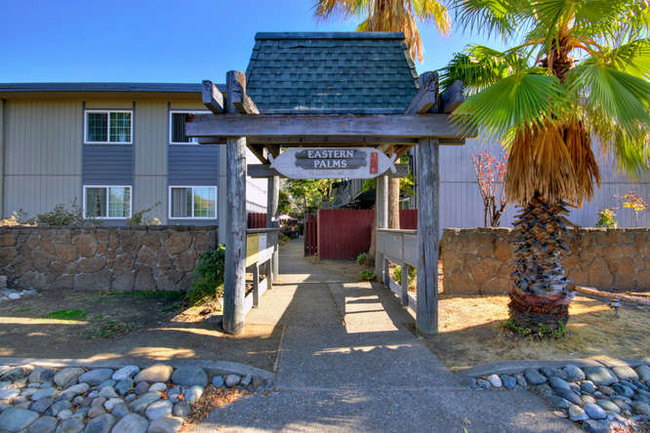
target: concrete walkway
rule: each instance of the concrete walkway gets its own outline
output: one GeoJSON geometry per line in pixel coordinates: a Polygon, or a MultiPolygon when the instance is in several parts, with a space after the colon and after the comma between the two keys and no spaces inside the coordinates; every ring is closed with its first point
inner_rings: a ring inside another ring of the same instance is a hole
{"type": "Polygon", "coordinates": [[[248,316],[247,323],[274,324],[284,329],[274,391],[247,396],[225,408],[214,410],[206,421],[195,428],[196,432],[226,431],[231,432],[288,431],[293,432],[468,432],[581,432],[572,422],[556,417],[543,401],[528,391],[471,391],[455,376],[446,370],[441,363],[410,331],[413,321],[389,292],[366,283],[351,282],[303,259],[301,241],[294,241],[281,248],[280,277],[274,288],[261,299],[260,307],[248,316]]]}

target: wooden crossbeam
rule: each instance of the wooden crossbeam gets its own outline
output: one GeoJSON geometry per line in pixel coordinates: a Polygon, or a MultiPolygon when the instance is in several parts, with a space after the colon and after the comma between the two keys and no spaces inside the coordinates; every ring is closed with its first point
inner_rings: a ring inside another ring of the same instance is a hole
{"type": "MultiPolygon", "coordinates": [[[[247,175],[253,178],[266,178],[276,176],[285,177],[279,173],[276,169],[272,168],[269,164],[249,164],[247,167],[247,175]]],[[[384,173],[385,176],[392,177],[406,177],[408,174],[408,164],[395,164],[396,172],[394,173],[390,170],[384,173]]]]}
{"type": "Polygon", "coordinates": [[[459,126],[453,123],[446,114],[393,115],[377,114],[362,115],[346,114],[273,114],[245,115],[237,116],[229,114],[217,116],[203,114],[194,116],[186,126],[187,136],[204,137],[215,136],[219,137],[238,136],[282,137],[323,136],[353,137],[384,136],[414,138],[428,137],[445,138],[462,138],[463,135],[459,126]]]}
{"type": "Polygon", "coordinates": [[[438,95],[438,74],[435,72],[426,72],[420,76],[420,88],[405,111],[405,114],[425,113],[430,111],[433,106],[437,103],[438,95]]]}
{"type": "Polygon", "coordinates": [[[462,82],[458,80],[453,83],[447,90],[441,94],[441,107],[440,112],[445,114],[449,114],[453,112],[465,99],[463,92],[464,87],[462,82]]]}
{"type": "Polygon", "coordinates": [[[219,90],[215,84],[208,80],[204,80],[202,83],[202,101],[205,106],[211,111],[215,114],[220,114],[225,112],[224,100],[222,92],[219,90]]]}
{"type": "Polygon", "coordinates": [[[244,74],[239,71],[231,71],[234,72],[228,76],[230,80],[227,84],[229,89],[232,89],[232,103],[237,110],[242,114],[259,114],[259,111],[253,101],[246,92],[246,79],[244,74]]]}

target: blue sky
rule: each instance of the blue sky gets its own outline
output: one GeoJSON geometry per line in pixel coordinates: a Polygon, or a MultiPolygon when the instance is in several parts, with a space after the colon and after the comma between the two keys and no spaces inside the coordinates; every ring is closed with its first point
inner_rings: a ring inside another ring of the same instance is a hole
{"type": "MultiPolygon", "coordinates": [[[[0,82],[27,82],[64,81],[198,82],[204,78],[223,83],[227,71],[234,69],[245,71],[257,31],[355,31],[355,20],[319,22],[313,17],[313,0],[241,0],[237,2],[222,0],[149,0],[113,1],[81,0],[26,0],[16,1],[2,0],[1,14],[3,23],[0,27],[0,52],[3,60],[0,66],[0,82]]],[[[425,48],[425,62],[416,64],[419,73],[443,67],[453,54],[469,43],[486,43],[479,38],[466,36],[457,30],[447,37],[440,36],[432,24],[420,28],[425,48]]]]}

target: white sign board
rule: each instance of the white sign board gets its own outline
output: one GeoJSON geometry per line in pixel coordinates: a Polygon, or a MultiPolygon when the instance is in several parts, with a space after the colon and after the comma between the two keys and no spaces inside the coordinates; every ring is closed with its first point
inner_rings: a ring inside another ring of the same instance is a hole
{"type": "Polygon", "coordinates": [[[396,158],[395,154],[390,158],[383,153],[373,148],[290,148],[285,151],[275,158],[269,156],[271,167],[275,169],[281,174],[287,177],[300,179],[321,178],[337,179],[342,178],[352,179],[357,178],[372,178],[384,174],[387,170],[396,171],[394,163],[396,158]]]}

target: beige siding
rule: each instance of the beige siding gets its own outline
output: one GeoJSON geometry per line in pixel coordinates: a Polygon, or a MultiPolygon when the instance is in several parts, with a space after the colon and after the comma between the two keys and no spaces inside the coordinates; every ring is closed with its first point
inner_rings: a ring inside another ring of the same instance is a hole
{"type": "Polygon", "coordinates": [[[135,171],[135,176],[144,175],[157,175],[166,176],[167,172],[168,121],[168,117],[167,104],[162,101],[138,101],[136,105],[134,129],[135,171]]]}
{"type": "Polygon", "coordinates": [[[22,101],[10,100],[5,103],[5,155],[4,216],[9,215],[13,211],[21,208],[31,215],[51,210],[56,204],[70,205],[75,198],[80,205],[83,117],[81,101],[70,100],[62,101],[22,101]]]}
{"type": "Polygon", "coordinates": [[[196,110],[203,111],[207,109],[202,103],[199,96],[195,101],[178,101],[170,102],[170,110],[196,110]]]}
{"type": "Polygon", "coordinates": [[[151,208],[151,210],[144,215],[145,219],[149,219],[158,218],[163,225],[167,223],[168,198],[167,185],[167,178],[164,176],[140,176],[135,176],[135,180],[133,200],[133,207],[132,211],[135,212],[151,208]]]}
{"type": "Polygon", "coordinates": [[[85,101],[85,109],[126,109],[130,110],[133,109],[133,100],[115,99],[103,99],[99,100],[91,100],[85,101]]]}

